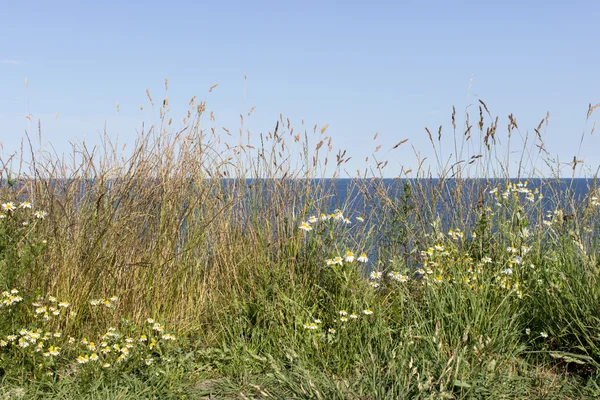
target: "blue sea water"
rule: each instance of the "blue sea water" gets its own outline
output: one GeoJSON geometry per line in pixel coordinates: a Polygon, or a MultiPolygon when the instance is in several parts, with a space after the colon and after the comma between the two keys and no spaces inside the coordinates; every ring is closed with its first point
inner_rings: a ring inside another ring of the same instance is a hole
{"type": "MultiPolygon", "coordinates": [[[[384,194],[391,199],[401,199],[406,190],[410,188],[413,198],[417,190],[420,196],[419,201],[426,201],[436,197],[438,204],[451,204],[458,206],[455,201],[458,196],[462,199],[461,207],[467,207],[477,203],[478,198],[489,192],[490,189],[497,187],[501,192],[509,183],[514,185],[521,184],[525,185],[528,189],[541,193],[544,198],[544,211],[561,208],[582,200],[590,190],[596,188],[596,180],[584,178],[564,179],[543,179],[537,178],[528,180],[510,179],[467,179],[459,181],[452,179],[443,180],[437,179],[332,179],[290,180],[284,184],[295,190],[303,193],[302,185],[309,185],[320,189],[322,196],[319,206],[323,209],[314,211],[331,212],[335,209],[340,209],[353,214],[367,213],[377,208],[381,199],[378,195],[384,194]],[[457,194],[458,189],[463,192],[457,194]]],[[[250,186],[258,185],[264,189],[265,200],[269,201],[269,194],[274,192],[273,185],[275,181],[270,181],[258,179],[249,179],[245,182],[250,186]]]]}

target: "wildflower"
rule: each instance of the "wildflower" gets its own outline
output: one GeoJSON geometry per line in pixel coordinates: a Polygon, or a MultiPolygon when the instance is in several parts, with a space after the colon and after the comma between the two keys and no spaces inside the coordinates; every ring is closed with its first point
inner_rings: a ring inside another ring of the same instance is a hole
{"type": "Polygon", "coordinates": [[[96,353],[92,353],[89,359],[92,361],[97,361],[99,358],[97,354],[96,353]]]}
{"type": "Polygon", "coordinates": [[[152,358],[148,358],[145,360],[145,364],[148,366],[152,364],[153,363],[153,359],[152,358]]]}
{"type": "Polygon", "coordinates": [[[140,342],[146,342],[147,340],[147,336],[145,335],[141,335],[141,337],[139,339],[140,342]]]}
{"type": "Polygon", "coordinates": [[[112,296],[109,300],[113,302],[117,302],[118,301],[118,297],[116,296],[112,296]]]}
{"type": "Polygon", "coordinates": [[[34,213],[35,217],[39,219],[43,219],[48,215],[46,211],[43,211],[39,210],[34,213]]]}
{"type": "Polygon", "coordinates": [[[354,313],[350,314],[350,318],[355,319],[359,318],[358,317],[358,316],[357,314],[353,312],[354,313]]]}
{"type": "Polygon", "coordinates": [[[318,222],[318,218],[316,216],[312,216],[308,219],[308,223],[313,224],[318,222]]]}
{"type": "Polygon", "coordinates": [[[351,263],[353,262],[355,258],[353,253],[351,251],[347,251],[346,253],[345,260],[346,262],[351,263]]]}
{"type": "Polygon", "coordinates": [[[357,259],[357,261],[364,263],[368,262],[368,259],[366,254],[365,253],[361,253],[361,254],[357,259]]]}
{"type": "Polygon", "coordinates": [[[343,261],[342,257],[338,256],[333,259],[333,264],[343,265],[343,261]]]}
{"type": "Polygon", "coordinates": [[[491,263],[492,261],[493,260],[489,257],[483,257],[481,261],[484,263],[491,263]]]}
{"type": "MultiPolygon", "coordinates": [[[[176,340],[174,336],[168,333],[167,333],[162,336],[163,341],[164,340],[172,340],[172,341],[176,340]]],[[[316,329],[316,323],[315,325],[314,323],[312,324],[311,325],[311,329],[316,329]],[[312,328],[313,325],[315,326],[315,328],[312,328]]]]}
{"type": "Polygon", "coordinates": [[[348,318],[344,316],[343,315],[340,319],[341,322],[345,322],[348,321],[348,318]]]}
{"type": "Polygon", "coordinates": [[[105,363],[101,366],[104,368],[108,368],[112,365],[109,363],[105,363]]]}
{"type": "Polygon", "coordinates": [[[80,355],[77,358],[78,363],[80,364],[84,364],[89,362],[89,356],[87,355],[84,356],[80,355]]]}
{"type": "Polygon", "coordinates": [[[60,353],[60,349],[59,347],[51,346],[50,347],[48,350],[48,354],[54,356],[58,356],[60,353]]]}
{"type": "Polygon", "coordinates": [[[19,208],[26,209],[31,209],[32,207],[32,203],[28,202],[29,201],[25,201],[20,203],[19,208]]]}
{"type": "Polygon", "coordinates": [[[329,328],[328,331],[329,334],[335,334],[336,332],[337,331],[333,328],[329,328]]]}
{"type": "Polygon", "coordinates": [[[355,218],[357,219],[357,220],[361,222],[364,222],[364,218],[359,216],[355,218]]]}
{"type": "Polygon", "coordinates": [[[511,260],[512,262],[512,263],[520,265],[523,261],[522,257],[518,256],[516,256],[511,260]]]}
{"type": "Polygon", "coordinates": [[[19,337],[15,335],[8,335],[6,338],[8,341],[13,342],[19,337]]]}
{"type": "Polygon", "coordinates": [[[382,272],[378,271],[372,271],[370,274],[370,278],[374,280],[379,279],[383,276],[382,272]]]}
{"type": "Polygon", "coordinates": [[[8,342],[4,340],[0,340],[0,347],[6,347],[8,344],[8,342]]]}
{"type": "Polygon", "coordinates": [[[15,210],[16,208],[16,207],[13,202],[2,203],[2,209],[5,211],[9,211],[11,212],[15,210]]]}
{"type": "Polygon", "coordinates": [[[319,319],[316,319],[313,321],[317,324],[321,324],[323,322],[319,319]]]}
{"type": "Polygon", "coordinates": [[[155,322],[155,320],[151,318],[148,318],[147,321],[148,324],[154,324],[155,322]]]}
{"type": "Polygon", "coordinates": [[[542,331],[541,333],[540,331],[540,336],[543,338],[547,338],[548,336],[548,334],[547,333],[542,331]]]}
{"type": "Polygon", "coordinates": [[[101,304],[101,300],[94,299],[90,301],[90,304],[93,306],[99,306],[97,305],[101,304]]]}
{"type": "Polygon", "coordinates": [[[513,272],[511,268],[507,268],[503,270],[502,269],[502,273],[506,275],[512,275],[513,272]]]}
{"type": "Polygon", "coordinates": [[[330,216],[326,214],[322,214],[324,213],[320,214],[319,218],[321,221],[325,221],[331,218],[330,217],[330,216]]]}
{"type": "Polygon", "coordinates": [[[363,309],[363,313],[366,315],[372,315],[373,313],[374,312],[370,309],[368,308],[364,310],[363,309]]]}
{"type": "Polygon", "coordinates": [[[350,225],[351,223],[350,219],[346,218],[343,219],[344,224],[350,225]]]}
{"type": "Polygon", "coordinates": [[[154,323],[153,327],[151,328],[154,330],[159,332],[163,332],[164,328],[160,323],[154,323]]]}
{"type": "Polygon", "coordinates": [[[342,310],[339,311],[339,313],[341,316],[345,316],[347,315],[347,311],[342,309],[342,310]]]}
{"type": "Polygon", "coordinates": [[[525,331],[526,335],[530,335],[531,331],[531,330],[530,328],[526,328],[525,331]]]}
{"type": "Polygon", "coordinates": [[[436,283],[440,283],[443,282],[443,277],[439,275],[435,277],[434,280],[436,283]]]}
{"type": "Polygon", "coordinates": [[[310,224],[306,222],[302,222],[299,228],[307,232],[312,230],[313,229],[311,225],[310,224]]]}
{"type": "Polygon", "coordinates": [[[66,302],[60,302],[59,304],[58,302],[58,307],[64,308],[68,308],[70,305],[70,303],[66,302]]]}
{"type": "Polygon", "coordinates": [[[370,286],[374,288],[375,288],[375,289],[380,287],[380,284],[377,282],[370,282],[370,286]]]}

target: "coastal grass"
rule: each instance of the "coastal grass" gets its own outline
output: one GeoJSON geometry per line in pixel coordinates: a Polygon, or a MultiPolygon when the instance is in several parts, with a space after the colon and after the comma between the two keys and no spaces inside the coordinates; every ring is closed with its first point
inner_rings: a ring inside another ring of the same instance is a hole
{"type": "Polygon", "coordinates": [[[386,163],[377,157],[349,185],[349,192],[341,201],[336,185],[350,156],[343,150],[335,151],[326,127],[297,130],[281,116],[270,133],[251,136],[242,125],[238,136],[216,127],[212,112],[193,99],[180,128],[174,128],[166,99],[158,110],[160,121],[142,133],[129,151],[104,134],[100,147],[74,144],[72,154],[63,156],[39,149],[3,156],[1,165],[0,278],[3,293],[0,311],[0,398],[290,398],[349,399],[446,398],[595,398],[600,396],[600,330],[599,233],[600,194],[593,178],[585,196],[576,200],[571,188],[557,187],[557,176],[545,177],[535,189],[525,178],[539,178],[538,163],[556,164],[542,149],[543,120],[531,141],[510,115],[507,138],[521,137],[518,180],[509,180],[514,150],[501,148],[498,121],[481,101],[478,122],[471,126],[467,114],[462,131],[453,112],[452,155],[448,158],[442,130],[428,134],[437,158],[434,173],[420,159],[418,171],[402,170],[401,179],[384,182],[386,163]],[[315,179],[334,175],[333,180],[315,179]]]}

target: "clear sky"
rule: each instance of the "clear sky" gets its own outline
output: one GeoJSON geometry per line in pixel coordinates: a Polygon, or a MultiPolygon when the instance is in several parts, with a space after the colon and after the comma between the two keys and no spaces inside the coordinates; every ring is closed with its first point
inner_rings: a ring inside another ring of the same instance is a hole
{"type": "MultiPolygon", "coordinates": [[[[476,124],[478,98],[486,102],[492,114],[500,116],[497,138],[505,144],[509,113],[516,117],[522,135],[533,130],[550,111],[549,125],[544,136],[547,151],[567,163],[577,156],[594,172],[600,164],[600,131],[586,136],[580,149],[580,137],[600,115],[599,108],[586,125],[587,104],[600,103],[600,2],[596,1],[334,1],[59,1],[29,1],[3,2],[0,35],[0,133],[4,156],[17,150],[28,124],[26,114],[42,120],[42,146],[52,145],[58,153],[69,151],[69,142],[85,140],[94,144],[106,124],[108,133],[132,144],[142,121],[156,121],[144,91],[148,88],[157,102],[164,97],[164,79],[168,76],[170,107],[177,121],[187,110],[187,104],[194,95],[216,113],[217,125],[237,131],[240,115],[257,106],[245,126],[255,134],[272,130],[280,112],[298,128],[303,118],[308,126],[328,124],[334,147],[346,149],[353,158],[345,167],[350,175],[365,167],[365,159],[381,143],[380,159],[390,161],[385,174],[391,178],[402,169],[416,168],[416,159],[412,146],[430,161],[434,159],[424,127],[444,127],[443,157],[451,156],[451,107],[456,105],[459,130],[464,129],[464,108],[472,103],[472,122],[476,124]],[[406,137],[410,141],[385,155],[387,149],[406,137]],[[209,94],[208,88],[218,81],[219,86],[209,94]]],[[[565,165],[562,175],[570,177],[570,167],[565,165]]],[[[514,151],[522,148],[514,135],[514,151]]],[[[546,170],[540,161],[536,167],[546,170]]]]}

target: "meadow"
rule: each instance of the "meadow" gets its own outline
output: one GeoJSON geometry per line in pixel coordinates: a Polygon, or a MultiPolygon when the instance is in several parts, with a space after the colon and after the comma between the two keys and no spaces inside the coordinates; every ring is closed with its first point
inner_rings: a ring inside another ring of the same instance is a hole
{"type": "MultiPolygon", "coordinates": [[[[332,174],[339,179],[350,154],[336,148],[325,127],[297,128],[281,116],[271,132],[250,136],[209,127],[214,115],[193,98],[181,129],[170,119],[167,100],[155,108],[160,120],[140,134],[133,148],[123,148],[106,134],[98,148],[74,143],[72,154],[62,156],[27,144],[21,153],[2,155],[0,197],[0,399],[199,399],[203,398],[346,399],[431,399],[510,398],[529,399],[596,398],[600,396],[600,191],[592,171],[585,197],[576,201],[568,189],[557,191],[549,184],[559,176],[539,176],[535,163],[556,164],[543,150],[544,120],[528,139],[511,114],[505,132],[483,102],[460,124],[454,111],[451,118],[454,147],[452,161],[438,157],[436,170],[425,167],[403,172],[395,185],[383,185],[386,165],[375,156],[354,181],[352,191],[341,203],[332,208],[333,186],[317,179],[332,174]],[[501,154],[495,141],[512,137],[523,145],[514,161],[514,148],[501,154]],[[510,179],[509,166],[517,162],[521,180],[510,179]],[[532,188],[527,178],[542,178],[542,187],[532,188]]],[[[441,153],[442,132],[427,132],[436,155],[441,153]]]]}

